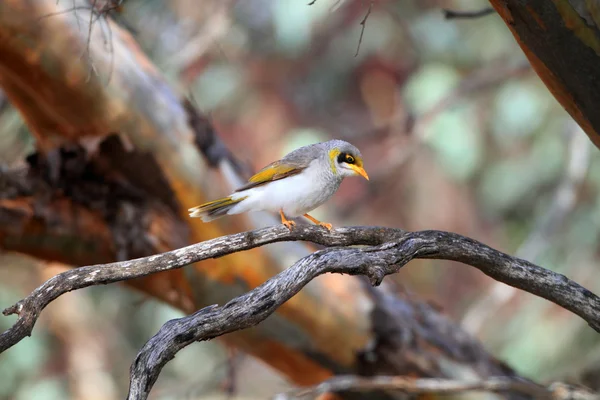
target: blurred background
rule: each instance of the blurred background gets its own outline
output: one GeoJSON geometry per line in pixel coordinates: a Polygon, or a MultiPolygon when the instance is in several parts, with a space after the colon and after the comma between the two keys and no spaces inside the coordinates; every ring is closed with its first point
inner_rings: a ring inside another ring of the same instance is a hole
{"type": "MultiPolygon", "coordinates": [[[[239,159],[256,170],[299,146],[338,137],[361,148],[371,180],[347,179],[337,194],[313,215],[336,225],[380,225],[413,230],[437,229],[460,233],[563,274],[599,293],[600,283],[593,275],[598,261],[600,154],[535,75],[504,23],[495,13],[477,18],[445,19],[443,9],[476,11],[490,6],[486,0],[405,0],[401,1],[321,0],[252,0],[169,1],[127,0],[119,17],[171,84],[189,94],[202,111],[209,114],[221,138],[239,159]]],[[[48,306],[31,336],[0,357],[0,399],[119,399],[127,389],[129,365],[140,347],[168,319],[183,315],[180,311],[117,284],[69,293],[48,306]]],[[[496,282],[473,269],[443,261],[413,262],[392,278],[440,308],[483,342],[488,350],[524,375],[540,381],[576,376],[600,361],[599,337],[576,316],[548,302],[496,282]]],[[[191,345],[167,365],[150,397],[155,399],[220,398],[231,392],[238,398],[264,398],[291,387],[284,377],[256,360],[212,342],[191,345]]],[[[23,297],[65,266],[45,263],[13,253],[0,253],[0,304],[2,309],[23,297]]],[[[3,165],[15,165],[34,149],[33,139],[16,110],[0,94],[0,159],[3,165]]],[[[2,317],[0,329],[7,329],[15,319],[2,317]]]]}

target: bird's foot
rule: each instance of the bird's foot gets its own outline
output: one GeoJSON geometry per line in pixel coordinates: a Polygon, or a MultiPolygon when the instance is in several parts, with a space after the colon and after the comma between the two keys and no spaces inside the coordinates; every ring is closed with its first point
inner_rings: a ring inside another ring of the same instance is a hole
{"type": "Polygon", "coordinates": [[[324,222],[322,222],[313,217],[308,214],[305,214],[303,215],[317,225],[324,227],[330,231],[331,231],[333,227],[332,224],[324,222]]]}
{"type": "Polygon", "coordinates": [[[292,228],[296,225],[295,221],[291,220],[286,220],[281,222],[290,230],[291,232],[292,230],[292,228]]]}
{"type": "Polygon", "coordinates": [[[288,220],[285,216],[283,212],[283,210],[280,210],[281,221],[291,232],[293,227],[294,226],[296,225],[295,221],[291,220],[288,220]]]}
{"type": "Polygon", "coordinates": [[[323,222],[319,222],[318,225],[324,227],[329,231],[331,231],[333,227],[333,225],[329,223],[323,222]]]}

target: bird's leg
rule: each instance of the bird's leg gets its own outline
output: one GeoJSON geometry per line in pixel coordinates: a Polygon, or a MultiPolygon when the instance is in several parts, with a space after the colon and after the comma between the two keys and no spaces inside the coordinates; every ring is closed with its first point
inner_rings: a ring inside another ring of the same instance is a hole
{"type": "Polygon", "coordinates": [[[322,226],[331,231],[332,227],[333,227],[332,224],[324,222],[322,222],[313,217],[308,214],[305,214],[303,215],[314,223],[320,226],[322,226]]]}
{"type": "Polygon", "coordinates": [[[282,224],[283,224],[291,231],[293,226],[295,226],[296,222],[292,220],[288,220],[285,216],[282,209],[280,211],[281,220],[282,224]]]}

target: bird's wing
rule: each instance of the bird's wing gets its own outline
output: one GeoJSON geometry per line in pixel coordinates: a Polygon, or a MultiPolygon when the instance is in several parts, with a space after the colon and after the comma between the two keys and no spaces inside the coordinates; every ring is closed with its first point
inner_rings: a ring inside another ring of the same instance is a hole
{"type": "Polygon", "coordinates": [[[284,159],[285,160],[276,161],[270,164],[261,170],[249,179],[247,184],[237,189],[236,192],[242,191],[274,181],[298,174],[304,170],[307,166],[300,163],[290,162],[284,159]]]}

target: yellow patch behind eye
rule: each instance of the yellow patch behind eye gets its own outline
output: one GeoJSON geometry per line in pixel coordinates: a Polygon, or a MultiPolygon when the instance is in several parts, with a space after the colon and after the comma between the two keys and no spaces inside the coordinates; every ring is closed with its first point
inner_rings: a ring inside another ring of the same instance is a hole
{"type": "Polygon", "coordinates": [[[336,160],[339,155],[342,152],[338,149],[336,148],[331,150],[330,150],[329,154],[330,160],[331,169],[334,174],[337,173],[336,160]]]}

